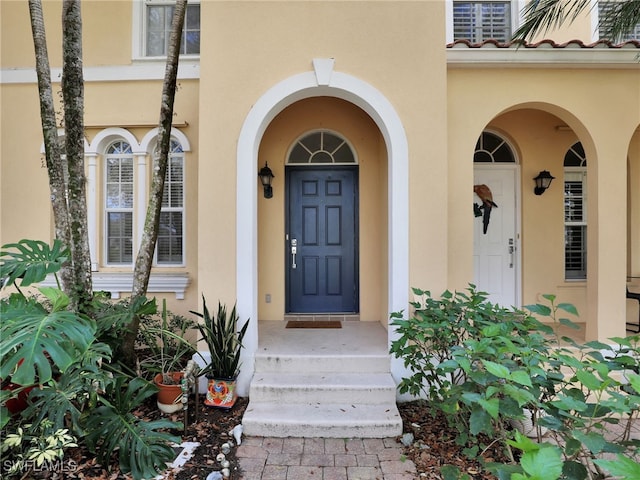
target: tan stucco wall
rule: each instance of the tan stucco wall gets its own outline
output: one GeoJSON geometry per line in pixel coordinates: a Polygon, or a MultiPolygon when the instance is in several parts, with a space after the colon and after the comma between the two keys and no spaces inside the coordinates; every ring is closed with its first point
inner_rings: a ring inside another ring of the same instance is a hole
{"type": "Polygon", "coordinates": [[[50,198],[47,171],[40,153],[40,147],[42,142],[37,89],[34,85],[15,85],[2,87],[2,117],[0,135],[2,182],[0,187],[3,209],[0,218],[0,239],[3,244],[17,241],[23,238],[48,240],[51,236],[50,207],[50,198]]]}
{"type": "MultiPolygon", "coordinates": [[[[627,274],[640,276],[640,138],[640,77],[637,69],[589,68],[484,68],[446,68],[444,1],[318,2],[314,1],[202,1],[203,30],[199,80],[180,80],[174,119],[191,143],[193,151],[187,154],[187,265],[182,269],[194,279],[185,300],[172,302],[183,314],[200,306],[200,292],[212,303],[219,299],[231,304],[237,296],[236,275],[237,258],[251,252],[236,252],[236,190],[238,137],[253,104],[280,81],[311,70],[313,58],[335,58],[335,70],[367,83],[387,99],[400,118],[409,149],[409,285],[440,293],[446,288],[464,289],[473,277],[472,252],[473,148],[483,128],[501,131],[515,145],[520,161],[522,260],[522,304],[538,301],[542,293],[557,293],[559,300],[575,303],[588,325],[588,337],[602,339],[624,333],[618,318],[624,314],[623,285],[627,274]],[[589,282],[568,283],[563,279],[562,194],[561,166],[565,150],[578,139],[584,144],[589,162],[589,282]],[[544,196],[534,196],[532,177],[545,168],[558,178],[544,196]],[[557,124],[567,124],[570,130],[556,130],[557,124]]],[[[284,201],[284,156],[291,141],[309,128],[328,128],[340,131],[355,144],[360,159],[361,241],[360,250],[362,319],[383,321],[388,311],[388,150],[377,127],[361,110],[345,101],[313,99],[282,104],[281,113],[266,126],[255,171],[267,160],[275,172],[274,199],[266,201],[258,193],[258,302],[260,319],[276,319],[284,312],[284,201]],[[272,304],[264,304],[264,294],[272,293],[272,304]]],[[[46,171],[41,164],[41,136],[37,90],[33,83],[1,83],[0,238],[3,244],[23,238],[50,238],[52,229],[46,171]]],[[[86,83],[87,141],[107,126],[128,128],[139,140],[158,120],[161,80],[117,80],[86,83]]],[[[83,1],[85,67],[132,64],[132,3],[128,1],[83,1]]],[[[27,68],[35,64],[26,2],[0,1],[0,59],[3,69],[27,68]]],[[[51,65],[60,66],[60,1],[48,1],[44,3],[51,65]]],[[[558,42],[576,38],[590,41],[592,25],[587,20],[552,36],[558,42]]]]}
{"type": "MultiPolygon", "coordinates": [[[[81,2],[81,10],[83,25],[83,66],[118,65],[127,65],[131,63],[131,51],[132,1],[100,1],[93,0],[81,2]]],[[[35,65],[34,50],[30,23],[28,2],[6,0],[0,1],[0,15],[3,19],[0,34],[0,56],[2,65],[17,68],[31,67],[35,65]]],[[[62,66],[62,37],[61,24],[62,2],[57,0],[44,0],[42,4],[50,66],[54,68],[62,66]]]]}
{"type": "MultiPolygon", "coordinates": [[[[640,108],[628,108],[640,104],[640,77],[632,70],[604,70],[591,71],[551,69],[530,70],[506,69],[495,75],[481,69],[449,69],[449,142],[452,173],[449,180],[453,184],[471,178],[471,156],[475,142],[483,128],[495,125],[513,139],[520,154],[522,186],[523,304],[536,303],[544,292],[558,294],[558,300],[576,303],[581,314],[580,321],[587,321],[587,337],[601,339],[624,334],[624,325],[619,322],[596,322],[596,318],[621,318],[625,315],[623,302],[619,301],[624,292],[627,240],[618,233],[626,230],[626,188],[627,162],[632,134],[639,123],[640,108]],[[577,140],[582,141],[588,161],[588,283],[563,282],[562,183],[562,164],[566,150],[577,140]],[[544,168],[558,178],[549,191],[539,198],[534,195],[532,178],[544,168]],[[574,131],[557,131],[554,126],[568,124],[574,131]],[[469,115],[468,106],[473,106],[474,115],[469,115]]],[[[459,262],[462,252],[471,250],[471,222],[465,219],[473,193],[451,189],[450,208],[461,215],[451,215],[450,236],[460,238],[460,248],[450,254],[452,275],[460,284],[471,275],[471,262],[459,262]]]]}
{"type": "MultiPolygon", "coordinates": [[[[0,243],[4,244],[25,238],[49,241],[53,234],[53,218],[51,210],[47,172],[41,152],[42,140],[37,87],[31,84],[2,85],[1,161],[0,194],[2,205],[6,205],[0,216],[0,243]]],[[[140,142],[149,131],[156,127],[159,115],[162,84],[158,81],[141,81],[129,83],[85,82],[85,118],[86,140],[89,144],[103,129],[116,126],[126,128],[140,142]]],[[[186,265],[182,267],[160,268],[159,271],[190,272],[192,283],[183,300],[175,301],[175,295],[168,294],[169,304],[184,314],[199,307],[200,302],[195,275],[197,259],[198,169],[198,93],[198,81],[182,80],[176,100],[174,122],[189,140],[193,151],[185,153],[185,173],[187,183],[185,221],[188,244],[186,248],[186,265]]],[[[99,155],[97,171],[97,210],[95,214],[100,231],[104,222],[102,211],[102,186],[104,167],[99,155]]],[[[131,271],[129,267],[104,267],[104,244],[99,240],[98,249],[99,272],[131,271]]],[[[150,177],[151,167],[150,156],[147,156],[147,172],[150,177]]],[[[60,91],[59,83],[54,83],[53,91],[60,91]]],[[[134,220],[140,220],[135,209],[134,220]]]]}
{"type": "MultiPolygon", "coordinates": [[[[215,25],[203,33],[203,44],[224,44],[227,48],[206,50],[201,58],[201,85],[206,86],[201,95],[201,109],[202,115],[201,150],[215,152],[215,162],[201,163],[200,188],[214,179],[214,170],[227,179],[235,179],[235,139],[252,104],[273,85],[293,75],[311,70],[312,58],[335,58],[335,69],[369,82],[389,99],[402,118],[413,119],[405,124],[412,159],[410,192],[412,205],[424,205],[433,197],[446,198],[446,184],[440,181],[425,189],[425,179],[446,177],[446,144],[438,140],[445,137],[446,97],[428,93],[446,91],[445,50],[430,48],[444,39],[444,4],[436,2],[372,2],[363,10],[361,2],[206,2],[201,6],[203,17],[215,19],[215,25]]],[[[446,252],[447,208],[417,209],[411,211],[411,280],[412,284],[445,286],[447,273],[446,259],[440,252],[446,252]]],[[[227,231],[228,235],[216,235],[215,230],[200,229],[200,246],[206,245],[211,255],[200,255],[200,281],[207,290],[225,298],[235,298],[235,232],[227,231]]],[[[235,220],[235,192],[233,183],[227,181],[211,191],[211,201],[228,207],[219,211],[206,211],[213,225],[233,225],[235,220]]],[[[282,173],[275,169],[277,191],[282,188],[282,173]]],[[[268,208],[280,208],[274,200],[268,208]]],[[[381,267],[380,276],[385,274],[386,265],[381,267]]],[[[283,283],[276,276],[275,285],[283,283]]],[[[265,300],[261,291],[260,305],[265,300]]]]}

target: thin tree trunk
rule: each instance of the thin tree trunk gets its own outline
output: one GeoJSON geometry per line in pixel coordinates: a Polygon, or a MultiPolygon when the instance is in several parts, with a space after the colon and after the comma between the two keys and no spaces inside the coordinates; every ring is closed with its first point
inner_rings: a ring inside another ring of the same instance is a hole
{"type": "MultiPolygon", "coordinates": [[[[153,176],[143,235],[134,270],[132,294],[133,298],[145,296],[147,291],[158,233],[164,186],[170,148],[172,121],[177,79],[180,46],[187,3],[187,0],[177,0],[173,17],[162,94],[159,124],[158,141],[153,153],[153,176]]],[[[139,326],[139,318],[135,316],[129,326],[129,331],[123,340],[122,351],[126,363],[132,366],[135,362],[134,345],[139,326]]]]}
{"type": "Polygon", "coordinates": [[[68,185],[68,199],[69,211],[74,213],[70,219],[71,250],[74,275],[74,290],[72,298],[81,311],[86,311],[92,299],[92,288],[91,265],[87,223],[86,180],[84,166],[84,93],[82,50],[82,25],[80,0],[64,0],[62,14],[63,36],[63,66],[62,87],[65,117],[65,140],[67,160],[69,172],[68,185]]]}
{"type": "MultiPolygon", "coordinates": [[[[55,236],[67,246],[71,245],[68,205],[67,203],[63,164],[57,130],[56,117],[51,82],[44,22],[41,0],[29,0],[29,7],[34,45],[40,102],[40,111],[45,150],[46,165],[48,173],[50,193],[55,225],[55,236]]],[[[74,282],[73,277],[72,263],[69,259],[61,270],[62,289],[70,296],[74,282]]]]}

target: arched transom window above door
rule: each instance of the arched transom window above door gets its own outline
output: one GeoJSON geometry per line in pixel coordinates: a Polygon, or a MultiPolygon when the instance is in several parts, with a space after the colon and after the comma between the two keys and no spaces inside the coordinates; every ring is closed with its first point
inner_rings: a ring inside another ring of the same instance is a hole
{"type": "Polygon", "coordinates": [[[494,133],[485,130],[480,136],[475,147],[474,154],[474,163],[516,163],[516,158],[512,149],[505,139],[494,133]]]}
{"type": "Polygon", "coordinates": [[[305,134],[294,143],[287,158],[288,165],[308,165],[331,164],[353,165],[357,163],[357,159],[353,149],[349,144],[347,140],[336,133],[324,130],[320,130],[305,134]]]}

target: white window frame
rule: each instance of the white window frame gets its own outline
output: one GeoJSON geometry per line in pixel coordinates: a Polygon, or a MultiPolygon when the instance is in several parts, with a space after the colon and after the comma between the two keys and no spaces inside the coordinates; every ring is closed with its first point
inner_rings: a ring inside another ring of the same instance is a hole
{"type": "Polygon", "coordinates": [[[101,236],[103,245],[103,262],[105,266],[129,267],[133,265],[135,255],[137,248],[135,236],[136,218],[135,210],[136,196],[136,186],[135,157],[133,153],[133,147],[130,143],[123,139],[116,139],[108,145],[103,157],[102,180],[101,184],[103,189],[102,201],[103,209],[103,228],[101,236]],[[113,158],[121,161],[126,160],[130,160],[131,164],[132,179],[131,206],[127,207],[120,206],[114,207],[109,207],[107,203],[107,179],[108,159],[113,158]],[[114,261],[109,258],[109,213],[117,213],[130,214],[132,226],[131,237],[131,262],[122,262],[114,261]],[[127,144],[130,150],[129,153],[112,154],[108,153],[108,149],[114,144],[119,142],[127,144]]]}
{"type": "MultiPolygon", "coordinates": [[[[85,160],[87,168],[87,220],[93,282],[94,289],[108,291],[113,299],[120,298],[121,294],[131,292],[133,281],[133,265],[106,265],[102,247],[104,243],[105,233],[101,220],[104,214],[104,202],[102,188],[104,166],[103,161],[108,148],[116,141],[126,141],[132,148],[134,159],[134,182],[135,186],[134,217],[145,219],[148,180],[150,180],[148,162],[158,137],[158,127],[149,130],[140,143],[129,130],[119,127],[108,127],[98,132],[89,143],[85,138],[85,160]]],[[[177,300],[183,300],[191,281],[189,274],[176,267],[186,267],[186,247],[187,243],[186,222],[186,203],[183,223],[184,232],[183,241],[183,265],[154,265],[149,281],[148,293],[162,293],[173,292],[177,300]]],[[[190,142],[183,132],[174,127],[170,137],[181,145],[184,157],[185,193],[186,202],[187,166],[187,152],[191,151],[190,142]]],[[[134,231],[134,250],[139,244],[144,224],[138,221],[139,229],[134,231]]],[[[56,286],[56,279],[50,274],[41,286],[56,286]]],[[[44,141],[40,146],[41,155],[45,154],[44,141]]],[[[65,133],[63,129],[59,129],[58,134],[62,138],[65,133]]]]}
{"type": "Polygon", "coordinates": [[[359,162],[356,150],[349,140],[341,134],[336,131],[325,129],[317,129],[306,132],[298,137],[289,147],[286,157],[286,164],[289,166],[303,166],[316,167],[319,165],[341,165],[354,166],[359,164],[359,162]],[[321,142],[324,143],[324,135],[329,135],[341,141],[340,146],[332,151],[327,151],[322,148],[316,151],[309,150],[307,146],[301,145],[309,154],[309,158],[308,162],[292,162],[291,158],[293,151],[299,143],[312,136],[321,134],[321,142]],[[348,148],[353,158],[353,162],[340,162],[335,160],[334,153],[345,145],[348,148]],[[314,154],[320,153],[323,152],[333,161],[325,163],[321,163],[313,162],[312,158],[314,154]]]}
{"type": "MultiPolygon", "coordinates": [[[[165,5],[170,6],[175,4],[175,1],[167,0],[133,0],[132,21],[132,59],[137,60],[157,61],[165,59],[167,55],[159,56],[148,56],[145,54],[146,50],[146,31],[147,27],[146,16],[146,7],[150,5],[165,5]]],[[[200,54],[180,54],[180,57],[186,59],[199,59],[200,54]]],[[[201,0],[188,0],[188,5],[201,5],[201,0]]],[[[200,30],[202,32],[202,24],[200,30]]]]}
{"type": "MultiPolygon", "coordinates": [[[[446,12],[445,11],[446,23],[446,43],[454,43],[454,17],[453,12],[454,10],[453,5],[455,0],[446,0],[445,6],[446,12]]],[[[515,32],[520,25],[521,21],[521,13],[522,9],[526,4],[528,0],[510,0],[511,6],[511,33],[515,32]]],[[[483,0],[474,0],[478,2],[483,0]]]]}
{"type": "MultiPolygon", "coordinates": [[[[565,238],[567,227],[584,227],[584,235],[582,249],[584,261],[584,276],[571,276],[567,275],[566,262],[566,258],[567,252],[565,243],[564,250],[564,271],[565,281],[586,281],[588,274],[588,266],[586,261],[588,250],[587,240],[588,222],[588,214],[587,205],[588,201],[587,178],[587,166],[565,166],[563,170],[564,177],[563,180],[563,186],[568,181],[582,183],[582,193],[581,197],[582,207],[582,219],[578,221],[568,221],[565,214],[563,212],[563,222],[564,234],[565,238]]],[[[564,188],[565,193],[563,197],[563,202],[567,202],[566,188],[564,188]]]]}
{"type": "MultiPolygon", "coordinates": [[[[181,143],[176,139],[172,137],[170,142],[174,142],[179,145],[182,151],[179,153],[170,152],[169,163],[167,167],[167,177],[169,173],[171,158],[180,158],[182,170],[182,199],[180,207],[170,206],[166,207],[162,205],[161,214],[167,212],[180,212],[182,216],[182,230],[181,235],[182,239],[181,260],[180,262],[159,262],[158,257],[159,249],[157,243],[154,252],[154,260],[153,264],[159,268],[182,267],[186,265],[186,210],[185,206],[186,198],[186,168],[185,153],[181,143]]],[[[165,176],[165,188],[168,188],[167,178],[165,176]]]]}

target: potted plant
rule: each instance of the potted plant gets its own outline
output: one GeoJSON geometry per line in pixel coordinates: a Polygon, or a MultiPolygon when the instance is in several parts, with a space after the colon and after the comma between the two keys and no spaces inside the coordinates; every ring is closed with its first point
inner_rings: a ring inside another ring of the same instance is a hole
{"type": "Polygon", "coordinates": [[[160,323],[153,317],[143,319],[139,333],[139,339],[143,346],[141,350],[140,371],[152,376],[152,381],[159,389],[157,397],[157,403],[160,410],[166,413],[173,413],[183,408],[182,400],[183,394],[182,386],[183,370],[187,362],[196,351],[196,347],[184,338],[189,329],[195,328],[195,322],[181,316],[169,314],[166,307],[166,300],[163,299],[163,304],[160,323]]]}
{"type": "Polygon", "coordinates": [[[210,354],[210,361],[199,373],[208,377],[208,385],[205,404],[211,406],[226,409],[232,408],[237,399],[236,382],[239,371],[242,343],[248,327],[249,319],[238,329],[239,318],[235,304],[232,310],[228,314],[226,306],[219,302],[217,312],[213,317],[208,309],[203,294],[203,313],[190,311],[203,320],[197,326],[210,354]]]}

